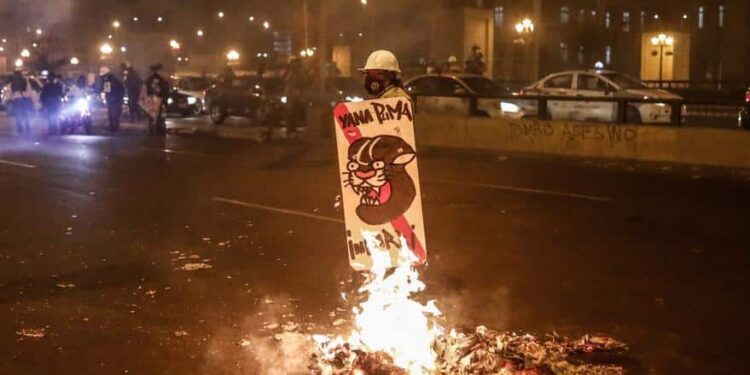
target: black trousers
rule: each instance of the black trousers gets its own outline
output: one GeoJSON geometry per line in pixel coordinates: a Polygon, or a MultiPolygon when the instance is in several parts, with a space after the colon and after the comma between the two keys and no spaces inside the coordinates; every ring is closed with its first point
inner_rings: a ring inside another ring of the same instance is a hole
{"type": "Polygon", "coordinates": [[[107,103],[108,111],[108,115],[109,127],[110,131],[115,132],[119,130],[120,126],[121,119],[122,113],[122,103],[107,103]]]}

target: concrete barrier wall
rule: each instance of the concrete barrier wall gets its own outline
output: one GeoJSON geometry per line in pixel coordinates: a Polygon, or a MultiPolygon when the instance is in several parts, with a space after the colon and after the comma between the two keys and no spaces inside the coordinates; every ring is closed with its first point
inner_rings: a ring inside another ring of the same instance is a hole
{"type": "Polygon", "coordinates": [[[637,125],[600,124],[554,121],[495,119],[485,118],[439,116],[418,114],[415,122],[418,145],[485,150],[523,152],[566,156],[681,163],[685,164],[733,167],[750,167],[750,132],[730,130],[664,127],[637,125]]]}

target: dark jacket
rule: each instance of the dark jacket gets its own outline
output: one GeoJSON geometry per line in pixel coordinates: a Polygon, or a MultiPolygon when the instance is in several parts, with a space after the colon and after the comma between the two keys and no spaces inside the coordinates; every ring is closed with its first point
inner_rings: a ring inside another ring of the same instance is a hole
{"type": "Polygon", "coordinates": [[[101,87],[100,92],[104,93],[108,103],[123,103],[125,95],[125,88],[122,82],[116,77],[110,73],[102,77],[101,87]]]}
{"type": "Polygon", "coordinates": [[[166,100],[169,95],[170,86],[168,81],[161,76],[157,73],[153,73],[146,81],[147,95],[160,97],[165,100],[166,100]]]}
{"type": "Polygon", "coordinates": [[[62,104],[63,99],[65,95],[63,85],[58,81],[54,80],[47,83],[42,87],[40,95],[40,101],[45,110],[52,111],[59,110],[62,104]]]}
{"type": "Polygon", "coordinates": [[[124,79],[124,83],[129,97],[133,97],[137,98],[140,92],[143,82],[139,74],[134,70],[130,70],[127,74],[124,79]]]}

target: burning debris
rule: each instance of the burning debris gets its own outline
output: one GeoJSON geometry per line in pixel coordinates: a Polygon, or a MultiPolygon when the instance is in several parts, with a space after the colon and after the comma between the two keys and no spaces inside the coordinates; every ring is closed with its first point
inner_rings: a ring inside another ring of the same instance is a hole
{"type": "Polygon", "coordinates": [[[373,267],[359,292],[366,295],[366,300],[353,309],[354,325],[349,337],[313,335],[318,350],[311,355],[310,371],[315,374],[335,375],[344,374],[376,375],[383,374],[491,374],[514,375],[609,375],[624,374],[624,369],[618,365],[601,364],[602,358],[592,358],[595,353],[619,353],[627,349],[626,344],[607,337],[586,335],[575,341],[552,334],[541,338],[528,334],[502,333],[480,326],[472,334],[446,333],[436,320],[441,314],[433,300],[424,305],[412,299],[412,295],[423,290],[424,286],[413,266],[415,260],[403,239],[399,268],[389,271],[389,253],[381,247],[374,234],[362,233],[373,256],[373,267]],[[587,359],[596,360],[596,364],[586,363],[587,359]]]}
{"type": "MultiPolygon", "coordinates": [[[[586,335],[577,340],[570,340],[554,334],[542,339],[529,334],[501,333],[479,326],[473,334],[450,334],[437,337],[432,347],[436,357],[433,370],[415,372],[419,374],[490,374],[513,375],[617,375],[625,373],[621,366],[609,364],[594,364],[586,363],[586,356],[598,353],[620,353],[628,349],[625,344],[609,337],[586,335]]],[[[339,338],[323,343],[320,352],[312,355],[310,369],[315,374],[326,374],[399,375],[416,373],[395,365],[392,357],[384,352],[369,352],[356,348],[339,338]]]]}

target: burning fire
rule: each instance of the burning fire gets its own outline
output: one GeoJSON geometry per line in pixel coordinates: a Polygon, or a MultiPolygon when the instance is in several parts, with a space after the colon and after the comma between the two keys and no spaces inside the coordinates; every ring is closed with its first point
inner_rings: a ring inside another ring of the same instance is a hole
{"type": "Polygon", "coordinates": [[[419,280],[419,275],[413,265],[418,259],[409,248],[405,239],[401,237],[401,247],[397,269],[388,271],[392,263],[389,251],[383,248],[375,233],[363,231],[363,236],[373,259],[372,268],[359,292],[367,294],[367,300],[353,309],[354,319],[354,327],[348,338],[317,335],[313,337],[326,361],[333,362],[341,347],[348,347],[350,355],[342,360],[352,363],[358,359],[356,353],[385,353],[393,359],[393,364],[412,375],[432,373],[435,369],[437,355],[433,348],[436,339],[444,333],[442,328],[433,320],[442,314],[433,301],[423,304],[412,299],[413,295],[425,290],[425,284],[419,280]]]}

